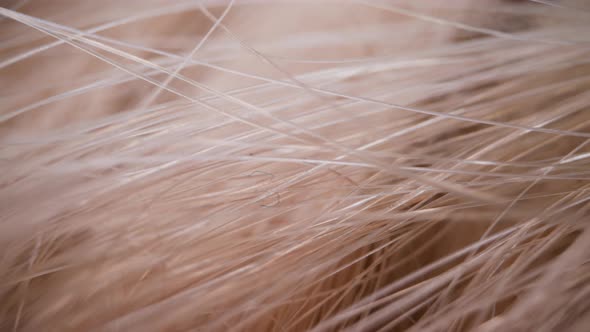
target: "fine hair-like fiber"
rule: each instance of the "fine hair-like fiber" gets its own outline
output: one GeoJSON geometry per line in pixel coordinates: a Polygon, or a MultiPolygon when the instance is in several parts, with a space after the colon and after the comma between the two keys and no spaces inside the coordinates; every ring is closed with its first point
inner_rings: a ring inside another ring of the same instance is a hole
{"type": "Polygon", "coordinates": [[[13,0],[0,3],[0,331],[314,331],[590,331],[590,7],[586,1],[409,0],[176,0],[13,0]]]}

